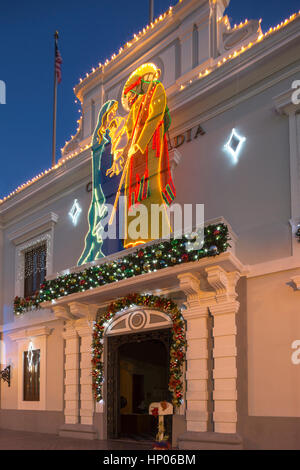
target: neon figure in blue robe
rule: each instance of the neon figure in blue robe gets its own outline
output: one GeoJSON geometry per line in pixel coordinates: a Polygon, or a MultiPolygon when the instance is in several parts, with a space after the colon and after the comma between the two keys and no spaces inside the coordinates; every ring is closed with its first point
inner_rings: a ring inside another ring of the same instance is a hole
{"type": "Polygon", "coordinates": [[[107,204],[113,204],[114,199],[119,185],[121,174],[110,177],[108,171],[113,165],[114,160],[112,146],[115,144],[111,141],[115,134],[116,130],[124,119],[116,117],[116,113],[118,106],[118,102],[114,100],[108,100],[102,107],[99,113],[97,125],[94,132],[92,142],[92,164],[93,168],[92,173],[93,177],[92,186],[92,198],[88,214],[89,229],[85,239],[85,246],[77,264],[82,265],[99,259],[112,253],[120,251],[123,247],[122,240],[119,239],[118,228],[119,214],[116,214],[116,239],[103,238],[104,229],[108,222],[107,217],[108,215],[107,204]]]}

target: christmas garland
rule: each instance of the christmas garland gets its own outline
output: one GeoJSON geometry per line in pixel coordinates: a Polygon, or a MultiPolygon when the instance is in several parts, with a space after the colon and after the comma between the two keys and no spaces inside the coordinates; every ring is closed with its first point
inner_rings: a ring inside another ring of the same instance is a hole
{"type": "Polygon", "coordinates": [[[95,266],[89,267],[80,272],[76,272],[64,275],[52,280],[47,281],[41,285],[39,290],[32,297],[22,298],[17,296],[14,300],[14,311],[17,316],[31,309],[39,308],[41,303],[56,300],[67,295],[85,291],[104,285],[143,274],[155,271],[187,262],[196,261],[202,258],[210,256],[215,256],[226,251],[229,246],[229,238],[227,225],[222,224],[210,225],[204,228],[204,243],[201,249],[189,251],[188,246],[190,241],[186,236],[182,239],[173,239],[142,247],[132,254],[127,255],[115,261],[95,266]]]}
{"type": "Polygon", "coordinates": [[[104,336],[105,325],[114,317],[116,313],[133,306],[141,306],[162,311],[168,315],[172,321],[172,341],[170,349],[170,360],[169,389],[172,393],[172,400],[174,407],[179,407],[183,398],[183,391],[182,368],[185,360],[186,346],[184,323],[180,310],[176,304],[172,300],[152,295],[144,295],[132,294],[116,301],[111,304],[106,312],[98,318],[94,326],[92,348],[92,365],[93,387],[95,399],[99,401],[103,398],[102,387],[104,375],[104,367],[101,359],[103,354],[104,344],[103,340],[104,336]]]}

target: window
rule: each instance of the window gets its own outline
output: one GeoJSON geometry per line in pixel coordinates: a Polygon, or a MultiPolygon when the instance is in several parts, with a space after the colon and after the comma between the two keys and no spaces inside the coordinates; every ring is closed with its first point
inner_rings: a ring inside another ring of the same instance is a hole
{"type": "Polygon", "coordinates": [[[47,249],[45,243],[38,246],[32,248],[24,253],[24,296],[27,297],[31,296],[39,289],[40,285],[44,282],[46,274],[46,267],[47,249]]]}
{"type": "Polygon", "coordinates": [[[24,380],[23,401],[40,401],[40,349],[34,350],[30,349],[23,353],[24,375],[24,380]]]}
{"type": "Polygon", "coordinates": [[[192,52],[193,68],[197,67],[199,63],[199,36],[198,29],[196,25],[195,24],[193,28],[192,43],[192,52]]]}

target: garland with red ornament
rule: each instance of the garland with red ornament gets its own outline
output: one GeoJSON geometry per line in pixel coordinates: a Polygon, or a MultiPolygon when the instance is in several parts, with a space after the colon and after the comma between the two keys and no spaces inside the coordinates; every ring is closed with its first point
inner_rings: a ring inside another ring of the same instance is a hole
{"type": "Polygon", "coordinates": [[[55,279],[50,279],[44,282],[33,296],[25,298],[15,297],[14,302],[14,313],[19,316],[29,310],[38,309],[42,303],[60,299],[68,295],[86,291],[92,289],[114,282],[172,267],[183,263],[194,262],[206,257],[216,256],[227,251],[228,247],[230,246],[228,228],[224,223],[210,225],[204,228],[204,242],[202,247],[191,249],[190,244],[190,238],[184,236],[183,239],[174,239],[162,241],[147,246],[142,246],[134,252],[126,255],[116,260],[89,267],[79,272],[74,272],[60,276],[55,279]]]}
{"type": "Polygon", "coordinates": [[[103,397],[103,390],[102,388],[104,376],[104,366],[102,360],[104,345],[104,331],[109,321],[113,319],[116,313],[133,306],[140,306],[158,310],[163,312],[169,316],[172,321],[172,340],[170,350],[170,361],[169,366],[170,370],[169,377],[169,389],[172,394],[172,402],[174,407],[179,407],[182,402],[183,396],[183,379],[182,375],[186,352],[185,326],[181,311],[177,305],[170,299],[166,299],[159,296],[132,294],[112,303],[108,308],[97,320],[94,326],[92,346],[92,364],[93,388],[96,401],[100,401],[103,397]]]}

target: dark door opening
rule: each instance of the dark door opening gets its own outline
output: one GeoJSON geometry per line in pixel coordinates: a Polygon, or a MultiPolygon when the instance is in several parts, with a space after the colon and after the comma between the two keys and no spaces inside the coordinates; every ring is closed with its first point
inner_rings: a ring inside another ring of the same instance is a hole
{"type": "MultiPolygon", "coordinates": [[[[158,417],[149,415],[149,406],[152,402],[171,401],[171,395],[168,389],[169,375],[169,361],[170,329],[151,331],[147,333],[134,334],[108,338],[108,384],[107,389],[108,417],[108,438],[129,438],[139,440],[154,439],[157,432],[158,417]]],[[[171,439],[172,425],[172,416],[165,417],[165,426],[171,439]]]]}

